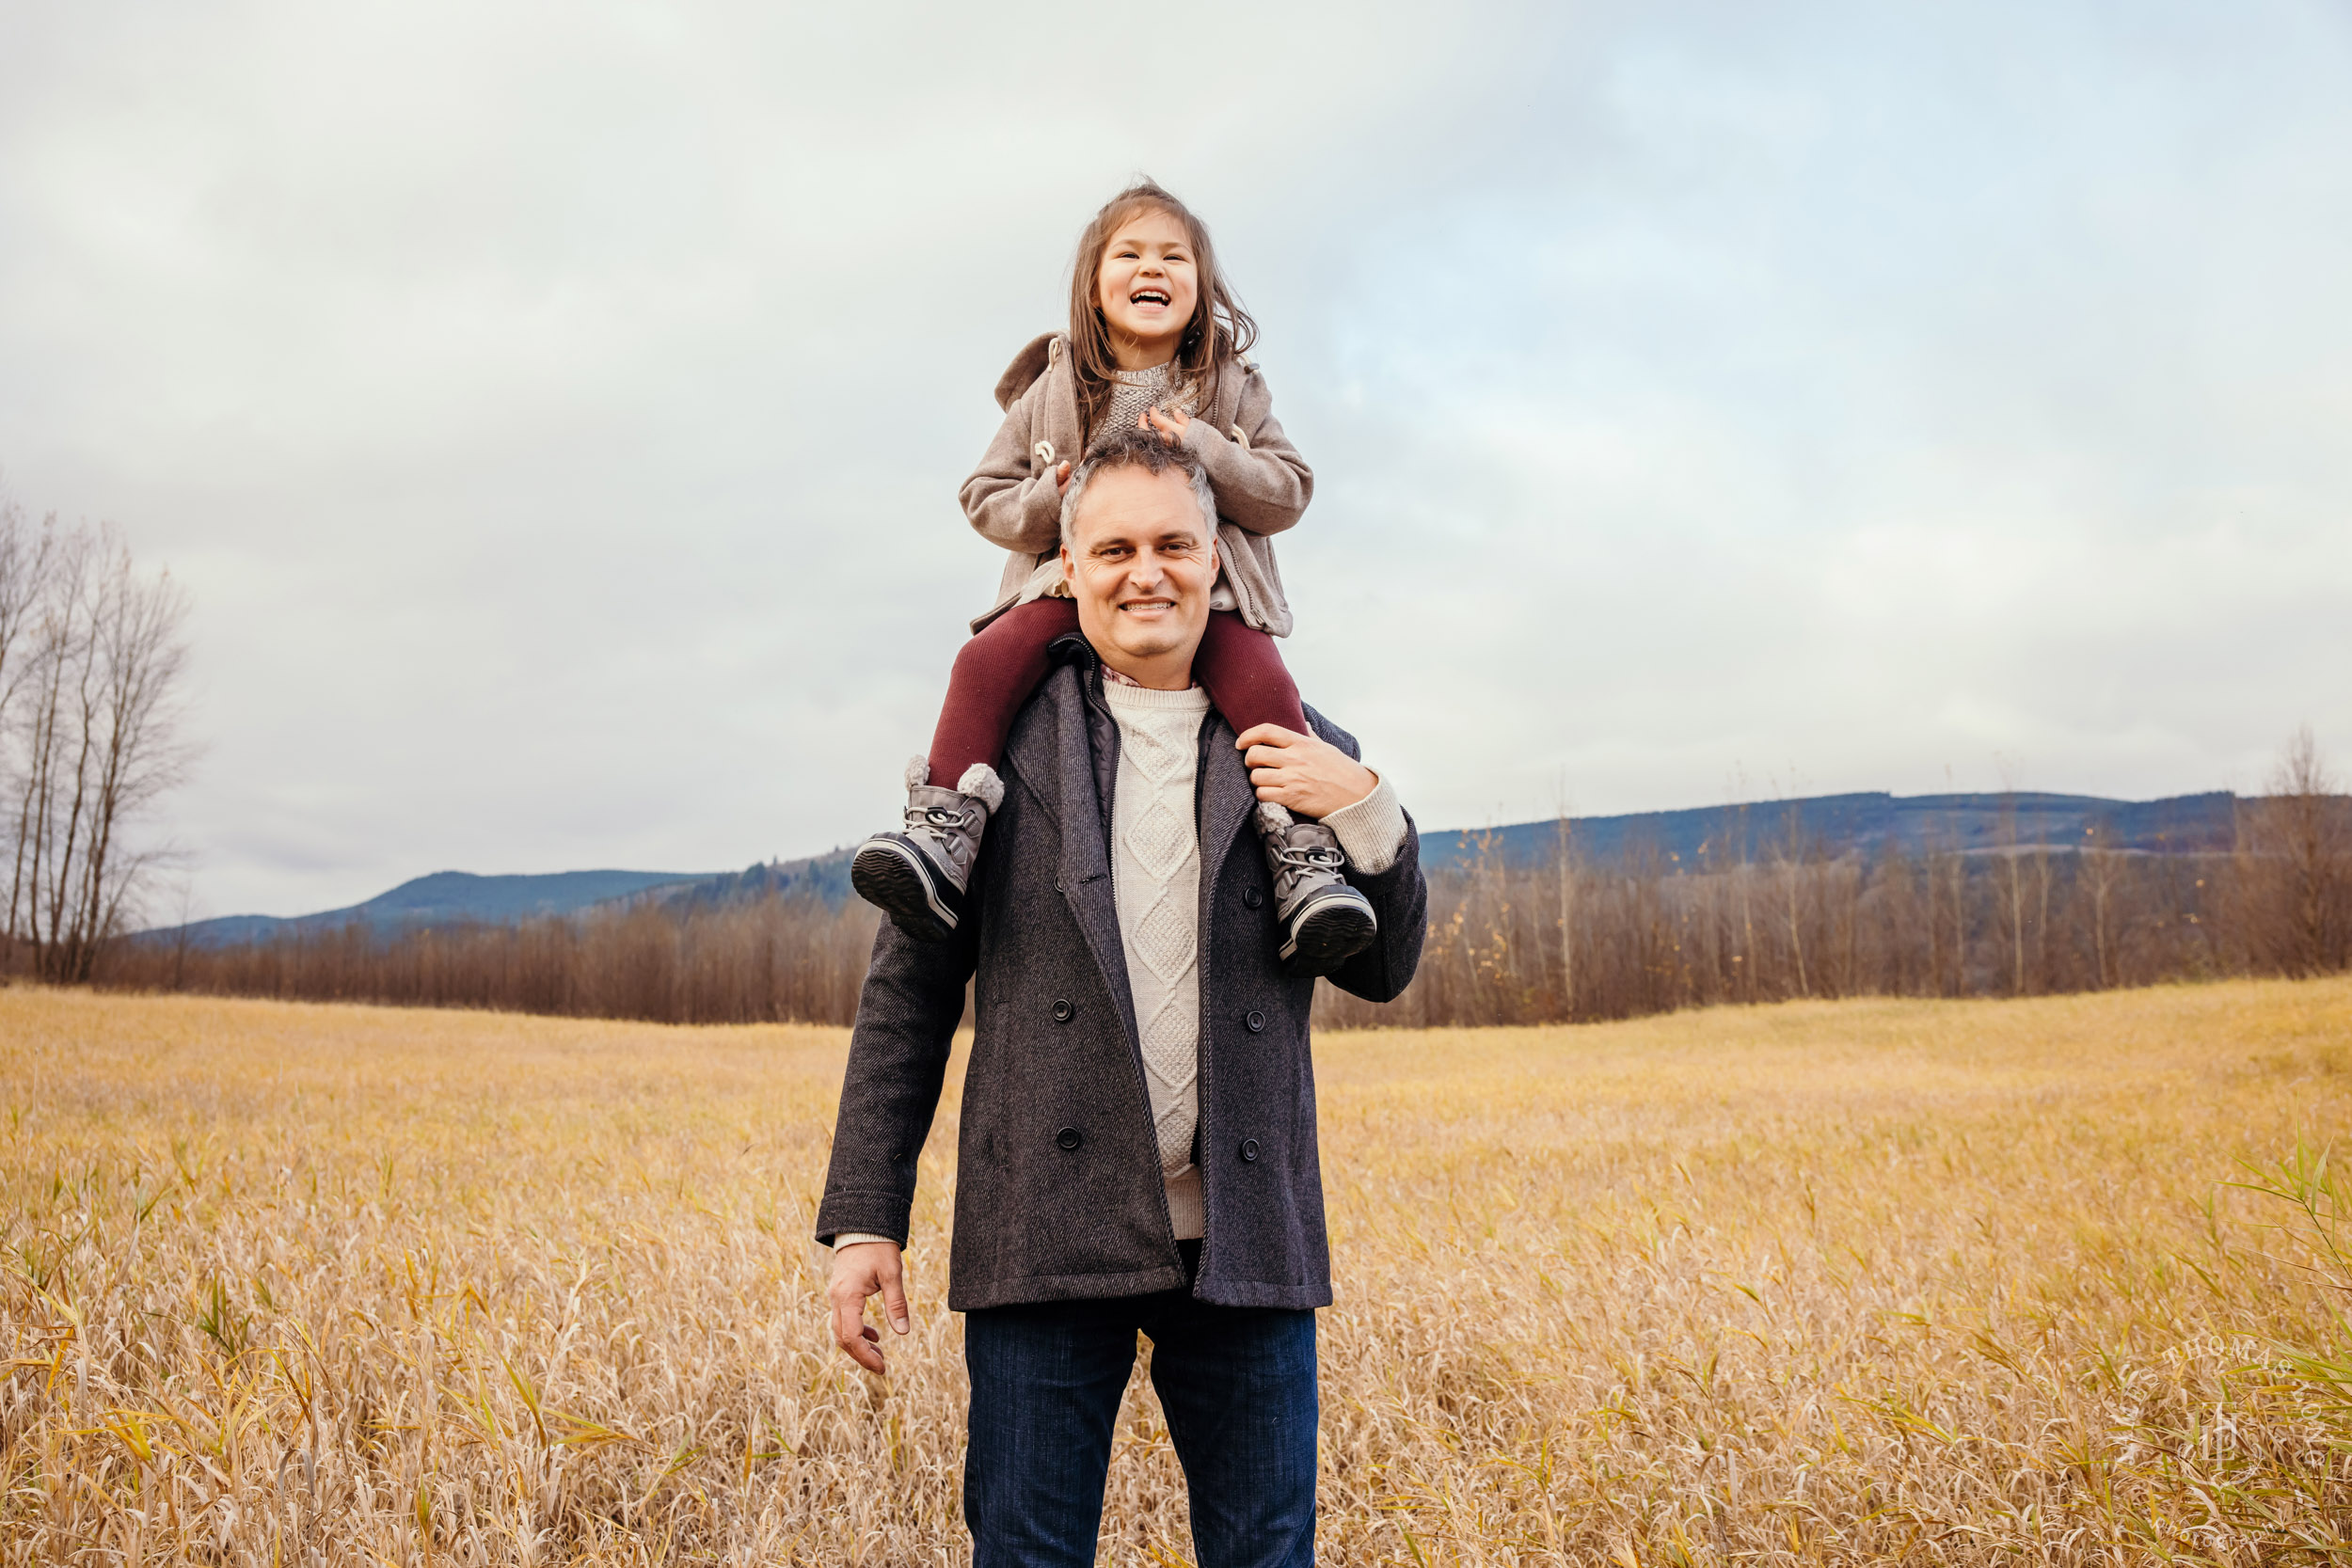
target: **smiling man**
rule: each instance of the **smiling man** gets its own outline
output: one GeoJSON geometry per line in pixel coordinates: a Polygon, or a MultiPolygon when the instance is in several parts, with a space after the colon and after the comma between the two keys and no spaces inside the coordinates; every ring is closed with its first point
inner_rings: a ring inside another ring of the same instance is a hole
{"type": "Polygon", "coordinates": [[[964,1502],[977,1568],[1094,1562],[1113,1423],[1141,1332],[1153,1342],[1152,1373],[1190,1491],[1196,1558],[1202,1568],[1311,1563],[1317,1420],[1314,1309],[1331,1302],[1308,1027],[1314,982],[1282,974],[1272,937],[1279,894],[1253,838],[1282,840],[1294,811],[1322,819],[1345,848],[1348,878],[1377,912],[1378,938],[1328,977],[1355,994],[1385,1001],[1411,979],[1425,926],[1425,893],[1412,824],[1347,735],[1308,709],[1314,736],[1263,726],[1235,737],[1191,679],[1217,569],[1213,497],[1196,457],[1153,435],[1115,436],[1074,473],[1064,501],[1062,562],[1082,628],[1014,726],[1004,769],[1005,794],[972,876],[967,918],[948,942],[921,943],[884,925],[861,997],[818,1231],[835,1247],[831,1291],[835,1338],[862,1366],[882,1371],[882,1334],[863,1320],[874,1293],[898,1333],[910,1326],[901,1266],[919,1155],[933,1118],[967,980],[976,980],[977,1030],[964,1080],[948,1305],[963,1313],[971,1398],[964,1502]]]}

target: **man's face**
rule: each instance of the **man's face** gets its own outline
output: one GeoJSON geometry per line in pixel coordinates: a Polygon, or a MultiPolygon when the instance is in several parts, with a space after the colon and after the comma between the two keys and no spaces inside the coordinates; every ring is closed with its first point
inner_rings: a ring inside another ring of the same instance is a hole
{"type": "Polygon", "coordinates": [[[1185,473],[1173,468],[1155,474],[1127,467],[1092,475],[1084,492],[1061,560],[1087,638],[1114,667],[1141,679],[1143,666],[1181,663],[1188,675],[1190,657],[1204,630],[1217,565],[1214,537],[1185,473]]]}

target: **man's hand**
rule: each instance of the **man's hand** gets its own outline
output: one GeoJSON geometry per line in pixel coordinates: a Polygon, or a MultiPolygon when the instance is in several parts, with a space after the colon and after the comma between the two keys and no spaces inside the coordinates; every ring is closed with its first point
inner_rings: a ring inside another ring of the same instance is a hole
{"type": "Polygon", "coordinates": [[[878,1291],[882,1297],[885,1311],[895,1331],[902,1336],[912,1329],[904,1290],[900,1248],[889,1242],[868,1242],[834,1248],[828,1289],[834,1337],[841,1349],[866,1370],[879,1374],[886,1371],[880,1332],[864,1322],[865,1303],[878,1291]]]}
{"type": "Polygon", "coordinates": [[[1379,784],[1376,774],[1321,738],[1271,724],[1255,725],[1237,738],[1260,801],[1277,802],[1297,815],[1319,819],[1368,797],[1379,784]]]}

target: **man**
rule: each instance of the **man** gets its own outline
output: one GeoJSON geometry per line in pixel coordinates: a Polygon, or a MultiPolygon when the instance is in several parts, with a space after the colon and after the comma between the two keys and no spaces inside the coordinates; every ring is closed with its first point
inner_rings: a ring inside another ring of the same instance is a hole
{"type": "Polygon", "coordinates": [[[1317,1412],[1313,1309],[1330,1302],[1308,1023],[1314,982],[1283,974],[1271,934],[1280,894],[1248,829],[1283,842],[1290,807],[1330,827],[1377,919],[1378,938],[1328,977],[1356,994],[1386,1001],[1411,979],[1425,926],[1425,895],[1412,824],[1346,735],[1310,711],[1314,736],[1263,726],[1237,739],[1189,678],[1217,573],[1213,498],[1192,454],[1142,433],[1114,440],[1073,475],[1064,508],[1062,559],[1082,629],[1016,723],[961,923],[948,942],[922,943],[883,927],[861,997],[818,1234],[835,1247],[830,1290],[836,1340],[871,1371],[885,1364],[864,1304],[878,1291],[894,1329],[909,1330],[901,1261],[919,1154],[933,1117],[967,979],[975,979],[977,1026],[964,1082],[948,1306],[963,1312],[971,1396],[964,1504],[977,1568],[1093,1563],[1113,1424],[1141,1330],[1153,1343],[1152,1376],[1187,1482],[1200,1568],[1311,1563],[1317,1412]]]}

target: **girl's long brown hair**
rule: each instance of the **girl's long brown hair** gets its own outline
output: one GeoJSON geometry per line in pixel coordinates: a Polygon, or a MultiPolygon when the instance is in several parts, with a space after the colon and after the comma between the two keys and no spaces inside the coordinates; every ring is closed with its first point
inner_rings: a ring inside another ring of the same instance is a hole
{"type": "Polygon", "coordinates": [[[1241,305],[1218,265],[1208,229],[1181,200],[1147,176],[1114,196],[1098,213],[1082,233],[1073,271],[1069,333],[1085,442],[1090,442],[1096,420],[1106,405],[1118,367],[1099,299],[1099,276],[1104,250],[1120,226],[1141,210],[1162,210],[1184,227],[1192,249],[1199,286],[1196,305],[1177,352],[1174,368],[1178,379],[1197,388],[1203,410],[1215,400],[1222,369],[1254,343],[1258,332],[1253,319],[1241,305]]]}

